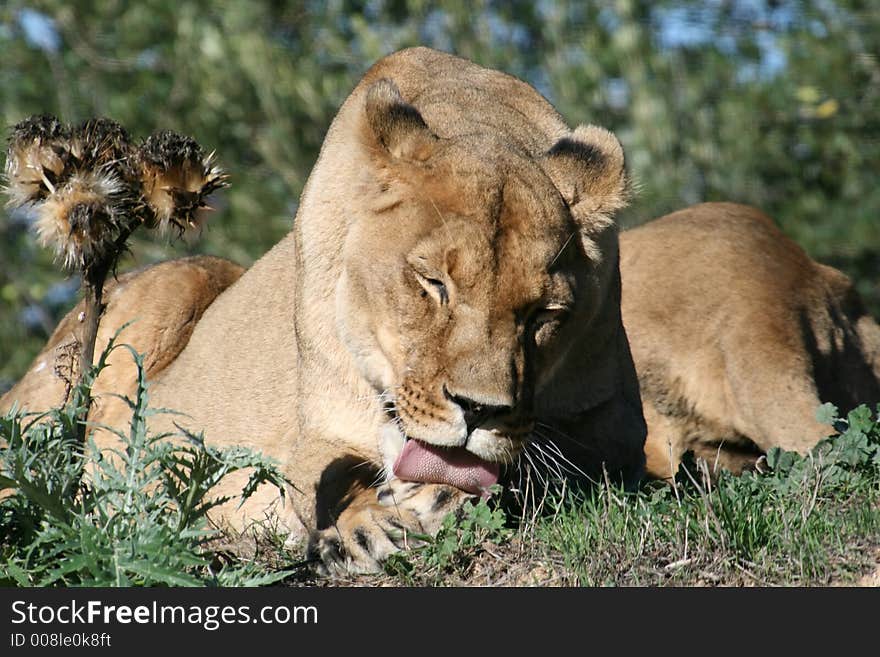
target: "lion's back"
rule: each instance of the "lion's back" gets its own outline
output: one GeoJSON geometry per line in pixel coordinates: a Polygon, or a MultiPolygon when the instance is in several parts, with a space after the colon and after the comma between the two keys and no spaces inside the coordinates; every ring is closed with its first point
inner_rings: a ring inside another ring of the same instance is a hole
{"type": "Polygon", "coordinates": [[[814,261],[764,214],[748,206],[729,203],[704,203],[666,216],[621,234],[622,313],[641,384],[643,401],[657,412],[653,426],[678,426],[684,440],[711,440],[748,450],[776,445],[803,452],[831,429],[814,421],[817,404],[830,401],[842,409],[880,401],[880,328],[865,310],[850,280],[842,272],[814,261]]]}
{"type": "MultiPolygon", "coordinates": [[[[105,308],[96,343],[96,354],[100,354],[114,335],[121,330],[117,342],[129,345],[144,356],[145,371],[150,378],[157,376],[175,359],[187,344],[195,326],[205,311],[221,293],[241,276],[244,268],[228,260],[207,256],[196,256],[164,262],[124,274],[105,285],[105,308]]],[[[43,411],[63,403],[75,372],[70,366],[75,366],[78,350],[77,336],[85,302],[80,302],[62,318],[52,335],[20,381],[0,399],[0,411],[5,411],[15,403],[31,412],[43,411]]],[[[135,377],[134,363],[127,351],[116,350],[109,358],[107,367],[95,383],[95,395],[105,392],[124,394],[134,389],[135,377]]]]}
{"type": "MultiPolygon", "coordinates": [[[[706,343],[716,343],[734,327],[741,326],[750,343],[759,342],[763,336],[776,343],[785,335],[791,344],[800,342],[805,331],[814,334],[816,352],[829,355],[835,335],[860,325],[858,343],[870,356],[880,351],[880,343],[869,326],[875,324],[864,308],[849,278],[837,269],[815,262],[765,214],[750,206],[732,203],[705,203],[670,214],[621,234],[621,268],[623,280],[623,307],[628,331],[641,336],[635,343],[643,352],[652,348],[652,336],[663,335],[664,346],[671,342],[687,351],[706,343]]],[[[740,357],[749,358],[748,344],[738,344],[740,357]]]]}

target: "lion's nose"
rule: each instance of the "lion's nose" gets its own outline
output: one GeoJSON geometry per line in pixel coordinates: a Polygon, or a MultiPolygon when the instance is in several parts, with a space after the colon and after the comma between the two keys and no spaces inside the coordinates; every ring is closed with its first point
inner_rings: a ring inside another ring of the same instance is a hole
{"type": "Polygon", "coordinates": [[[513,410],[512,406],[508,405],[489,404],[478,401],[464,396],[453,394],[444,388],[444,392],[448,400],[461,408],[467,428],[468,433],[490,419],[511,414],[513,410]]]}

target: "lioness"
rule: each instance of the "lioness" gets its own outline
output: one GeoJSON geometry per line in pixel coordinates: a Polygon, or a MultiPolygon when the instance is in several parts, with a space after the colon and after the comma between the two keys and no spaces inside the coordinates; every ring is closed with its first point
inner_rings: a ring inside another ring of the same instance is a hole
{"type": "MultiPolygon", "coordinates": [[[[645,428],[635,371],[621,318],[616,211],[624,205],[627,186],[622,148],[613,134],[592,125],[570,130],[550,104],[525,82],[446,54],[419,47],[390,55],[370,69],[335,117],[304,191],[292,232],[209,305],[181,354],[157,376],[152,392],[155,405],[186,412],[188,428],[204,431],[213,444],[252,446],[279,460],[294,486],[283,504],[268,487],[227,518],[241,524],[274,512],[295,538],[311,536],[311,550],[329,570],[368,571],[418,533],[433,533],[448,512],[503,478],[519,483],[518,457],[531,447],[553,453],[556,465],[576,476],[600,476],[604,470],[632,485],[643,476],[645,428]]],[[[112,425],[125,423],[125,407],[108,402],[95,418],[112,425]]],[[[120,304],[108,310],[107,322],[130,313],[120,304]]],[[[228,492],[241,490],[242,477],[223,482],[228,492]]]]}
{"type": "MultiPolygon", "coordinates": [[[[773,445],[804,453],[833,429],[814,420],[818,404],[830,401],[845,411],[861,403],[880,404],[880,327],[866,312],[849,280],[836,269],[815,263],[756,208],[729,203],[705,203],[668,215],[621,234],[622,308],[639,379],[648,435],[645,447],[648,475],[665,479],[675,473],[683,453],[691,450],[714,466],[737,472],[751,465],[773,445]]],[[[147,354],[146,371],[152,379],[181,352],[202,312],[219,293],[239,277],[244,269],[219,258],[184,258],[123,276],[108,285],[109,303],[99,338],[99,347],[125,322],[138,319],[124,334],[124,339],[147,354]]],[[[82,303],[65,317],[24,378],[0,402],[3,409],[17,398],[40,410],[62,403],[65,397],[64,350],[72,341],[82,303]]],[[[116,354],[96,385],[99,412],[108,401],[101,392],[128,389],[134,379],[133,365],[127,355],[116,354]]]]}
{"type": "Polygon", "coordinates": [[[621,272],[623,283],[623,315],[639,377],[648,433],[646,445],[647,473],[659,478],[673,476],[684,453],[691,450],[710,464],[737,472],[753,465],[760,455],[773,446],[804,453],[834,430],[815,420],[819,404],[830,401],[846,412],[861,403],[880,403],[880,328],[864,308],[849,279],[834,268],[814,262],[767,217],[754,208],[730,203],[705,203],[666,216],[621,234],[621,272]]]}

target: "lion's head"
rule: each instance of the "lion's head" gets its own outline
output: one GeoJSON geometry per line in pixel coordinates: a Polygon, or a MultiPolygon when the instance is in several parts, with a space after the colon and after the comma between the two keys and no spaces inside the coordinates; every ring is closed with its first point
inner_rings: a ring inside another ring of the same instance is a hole
{"type": "Polygon", "coordinates": [[[519,454],[535,420],[535,398],[546,389],[571,348],[586,339],[608,292],[617,284],[617,229],[610,215],[623,205],[626,185],[622,147],[612,133],[594,126],[583,126],[559,138],[551,148],[537,156],[486,131],[443,138],[437,135],[415,107],[405,101],[393,82],[383,78],[370,86],[364,101],[363,139],[374,172],[362,193],[365,215],[354,224],[343,245],[345,267],[336,289],[338,331],[360,370],[376,391],[385,395],[399,430],[382,439],[385,465],[403,479],[446,481],[474,491],[497,479],[498,465],[512,462],[519,454]]]}

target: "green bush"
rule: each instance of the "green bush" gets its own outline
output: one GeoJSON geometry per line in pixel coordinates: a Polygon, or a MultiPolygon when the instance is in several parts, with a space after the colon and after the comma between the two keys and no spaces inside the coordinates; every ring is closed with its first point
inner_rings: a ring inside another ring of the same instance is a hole
{"type": "Polygon", "coordinates": [[[138,368],[137,390],[132,398],[123,397],[133,413],[127,432],[111,429],[120,439],[120,448],[101,453],[90,439],[86,446],[77,441],[77,420],[90,386],[113,349],[126,347],[112,341],[85,382],[72,390],[69,403],[36,417],[13,409],[0,422],[0,490],[6,489],[0,502],[0,585],[37,586],[262,585],[284,578],[287,572],[266,572],[247,562],[216,566],[208,545],[219,533],[209,525],[207,512],[231,498],[214,496],[213,489],[227,474],[248,468],[252,471],[240,498],[243,502],[262,483],[274,484],[282,495],[284,479],[274,463],[244,448],[219,449],[206,445],[202,437],[184,431],[174,434],[150,434],[146,423],[151,414],[171,412],[148,408],[149,398],[142,357],[129,348],[138,368]]]}

